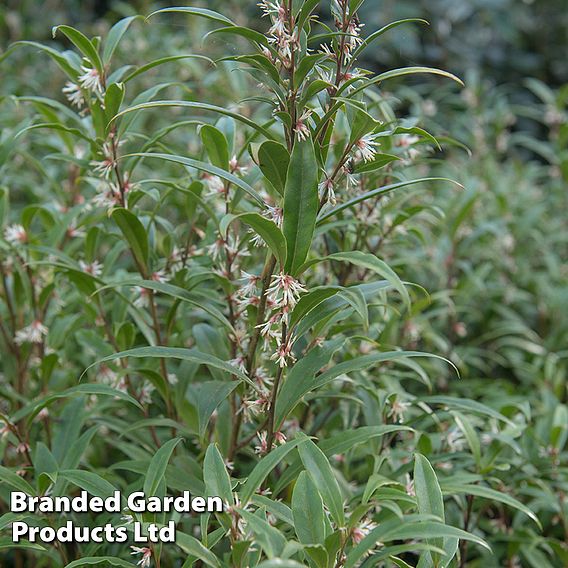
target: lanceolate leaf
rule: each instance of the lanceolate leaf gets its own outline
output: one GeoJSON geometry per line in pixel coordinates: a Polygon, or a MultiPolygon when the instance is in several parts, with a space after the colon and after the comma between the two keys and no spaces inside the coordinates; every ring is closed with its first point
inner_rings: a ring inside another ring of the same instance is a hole
{"type": "Polygon", "coordinates": [[[222,498],[224,502],[234,506],[234,499],[230,479],[223,459],[216,445],[210,444],[206,452],[204,462],[204,478],[207,496],[218,496],[222,498]]]}
{"type": "Polygon", "coordinates": [[[238,377],[242,380],[247,382],[256,389],[256,385],[241,371],[236,367],[212,355],[193,349],[164,347],[156,346],[154,347],[142,347],[120,352],[106,357],[91,365],[85,370],[85,372],[93,366],[101,363],[129,357],[138,358],[171,358],[189,361],[223,370],[230,374],[238,377]]]}
{"type": "MultiPolygon", "coordinates": [[[[442,493],[435,473],[429,461],[420,453],[415,454],[414,477],[414,485],[419,513],[426,515],[433,515],[445,523],[444,503],[442,493]]],[[[437,539],[429,539],[429,543],[436,547],[445,549],[446,546],[443,538],[437,539]]],[[[439,564],[440,557],[439,553],[431,553],[435,565],[439,564]]],[[[454,547],[453,543],[448,547],[454,547]]]]}
{"type": "Polygon", "coordinates": [[[285,265],[287,253],[286,240],[278,226],[272,221],[257,213],[244,213],[236,215],[227,215],[220,221],[220,232],[225,237],[230,224],[237,220],[241,221],[248,225],[263,239],[277,259],[281,267],[285,265]]]}
{"type": "Polygon", "coordinates": [[[311,246],[318,208],[318,166],[312,141],[309,139],[304,141],[297,141],[292,152],[290,163],[288,169],[284,197],[284,209],[283,232],[287,242],[288,253],[286,264],[286,271],[293,275],[305,261],[311,246]]]}
{"type": "Polygon", "coordinates": [[[156,495],[157,490],[165,475],[166,469],[175,448],[181,441],[181,438],[177,438],[168,441],[160,447],[152,458],[149,465],[148,470],[145,476],[143,489],[146,496],[152,496],[156,495]]]}
{"type": "Polygon", "coordinates": [[[243,190],[249,195],[255,199],[259,204],[264,205],[264,201],[256,191],[248,184],[243,180],[227,171],[219,168],[208,163],[181,156],[155,153],[135,153],[124,157],[135,156],[140,156],[146,158],[156,158],[176,163],[215,175],[233,184],[237,187],[243,190]]]}
{"type": "Polygon", "coordinates": [[[308,473],[305,471],[299,475],[293,491],[292,500],[292,509],[294,524],[294,528],[300,542],[304,544],[323,544],[325,537],[325,522],[323,504],[321,497],[314,483],[308,473]]]}
{"type": "Polygon", "coordinates": [[[325,454],[317,447],[315,443],[306,438],[304,443],[299,448],[300,457],[306,470],[314,482],[330,512],[336,523],[341,527],[344,525],[345,521],[343,498],[337,481],[334,476],[333,471],[325,454]]]}
{"type": "Polygon", "coordinates": [[[143,271],[145,276],[147,273],[147,266],[149,251],[148,239],[145,228],[135,214],[123,208],[118,208],[113,210],[111,215],[127,240],[133,255],[139,268],[143,271]]]}
{"type": "Polygon", "coordinates": [[[462,187],[458,182],[447,178],[441,178],[434,177],[430,178],[423,178],[395,183],[388,185],[366,192],[342,203],[330,210],[322,214],[318,218],[318,225],[335,216],[342,211],[346,210],[366,200],[381,196],[387,194],[400,188],[425,182],[442,181],[449,182],[462,187]]]}
{"type": "Polygon", "coordinates": [[[188,101],[166,101],[156,101],[138,104],[134,106],[121,111],[115,118],[123,115],[127,113],[148,109],[170,107],[180,107],[189,108],[206,112],[210,112],[231,117],[255,130],[269,139],[274,139],[274,136],[267,130],[253,121],[237,113],[228,110],[222,107],[215,106],[210,104],[188,101]]]}
{"type": "Polygon", "coordinates": [[[288,170],[290,161],[290,155],[285,147],[277,142],[269,140],[261,145],[258,151],[258,156],[259,166],[264,175],[280,195],[284,195],[288,170]]]}

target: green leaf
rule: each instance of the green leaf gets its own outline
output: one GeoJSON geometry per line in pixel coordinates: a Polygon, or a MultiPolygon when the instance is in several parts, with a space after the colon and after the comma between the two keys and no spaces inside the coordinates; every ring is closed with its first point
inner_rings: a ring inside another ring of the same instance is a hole
{"type": "Polygon", "coordinates": [[[142,347],[120,352],[106,357],[89,366],[83,374],[89,369],[95,365],[105,362],[127,357],[142,358],[171,358],[189,361],[201,364],[225,371],[231,375],[235,375],[252,386],[257,389],[256,385],[241,371],[236,367],[227,363],[219,358],[209,354],[200,352],[196,349],[176,348],[156,346],[152,347],[142,347]]]}
{"type": "Polygon", "coordinates": [[[227,140],[222,132],[213,126],[208,124],[206,124],[200,127],[199,133],[204,146],[207,152],[209,159],[213,165],[224,170],[229,170],[229,160],[230,160],[227,140]]]}
{"type": "Polygon", "coordinates": [[[79,50],[86,59],[88,59],[92,66],[97,69],[100,76],[104,76],[104,66],[97,50],[92,42],[80,31],[70,26],[64,25],[54,26],[52,33],[54,38],[58,30],[61,31],[79,50]]]}
{"type": "Polygon", "coordinates": [[[131,112],[135,112],[147,109],[169,107],[181,107],[194,109],[228,116],[248,126],[263,135],[269,139],[274,139],[274,136],[267,130],[252,120],[244,116],[221,107],[204,103],[189,101],[163,100],[165,101],[157,101],[141,103],[129,108],[125,109],[118,114],[115,118],[131,112]]]}
{"type": "Polygon", "coordinates": [[[201,309],[210,315],[229,330],[233,331],[231,324],[223,314],[216,308],[204,302],[201,298],[194,296],[189,292],[182,288],[172,284],[159,282],[152,280],[141,280],[132,279],[109,284],[98,289],[97,293],[110,288],[116,288],[124,286],[135,287],[139,287],[153,290],[183,301],[191,305],[196,308],[201,309]]]}
{"type": "Polygon", "coordinates": [[[19,491],[26,493],[27,495],[34,496],[36,492],[34,488],[23,478],[13,471],[5,467],[0,465],[0,475],[2,479],[2,482],[14,488],[19,491]]]}
{"type": "Polygon", "coordinates": [[[135,214],[123,208],[117,208],[112,210],[111,216],[116,223],[126,239],[139,268],[145,277],[148,272],[148,265],[147,265],[149,253],[148,237],[145,228],[135,214]]]}
{"type": "MultiPolygon", "coordinates": [[[[401,431],[412,431],[410,427],[399,425],[382,425],[378,426],[372,426],[362,427],[352,430],[348,430],[332,436],[319,442],[318,446],[327,457],[330,458],[335,455],[344,454],[356,446],[362,444],[370,444],[370,441],[374,439],[390,433],[401,431]]],[[[274,494],[278,494],[281,489],[285,487],[298,477],[301,470],[301,461],[298,459],[293,461],[279,479],[275,489],[274,494]]]]}
{"type": "Polygon", "coordinates": [[[111,121],[114,116],[119,110],[125,95],[125,91],[123,83],[112,83],[107,89],[105,95],[105,115],[107,123],[107,133],[109,130],[111,121]]]}
{"type": "Polygon", "coordinates": [[[513,428],[518,427],[515,423],[499,412],[484,404],[476,401],[465,398],[461,398],[446,396],[431,396],[418,398],[416,402],[423,402],[427,404],[437,404],[451,408],[455,408],[461,410],[472,413],[490,417],[506,423],[513,428]]]}
{"type": "MultiPolygon", "coordinates": [[[[415,456],[414,475],[414,484],[418,509],[419,513],[426,515],[433,515],[439,518],[441,522],[445,522],[445,518],[443,497],[437,477],[429,461],[422,455],[416,452],[415,456]]],[[[446,549],[444,539],[433,539],[428,541],[428,543],[438,548],[446,549]]],[[[431,554],[435,567],[440,563],[440,554],[432,552],[431,554]]]]}
{"type": "Polygon", "coordinates": [[[311,246],[318,209],[318,188],[319,170],[312,141],[309,139],[304,141],[297,141],[293,149],[287,174],[284,196],[283,231],[286,240],[288,252],[286,266],[286,273],[294,274],[305,261],[311,246]]]}
{"type": "Polygon", "coordinates": [[[292,511],[294,523],[294,528],[300,542],[304,544],[323,544],[326,536],[325,525],[325,516],[322,499],[313,481],[306,471],[302,471],[298,477],[292,496],[292,511]]]}
{"type": "Polygon", "coordinates": [[[468,418],[459,412],[453,411],[452,414],[457,425],[465,436],[476,463],[478,470],[481,466],[481,446],[479,438],[473,426],[468,418]]]}
{"type": "Polygon", "coordinates": [[[121,568],[134,568],[135,565],[131,563],[116,557],[102,556],[104,557],[84,557],[78,560],[73,561],[65,566],[65,568],[80,568],[86,565],[109,564],[116,567],[121,568]]]}
{"type": "Polygon", "coordinates": [[[86,491],[90,494],[105,499],[113,495],[116,489],[111,483],[97,474],[89,471],[77,470],[62,470],[57,473],[57,478],[61,477],[72,484],[86,491]]]}
{"type": "Polygon", "coordinates": [[[83,394],[103,396],[109,396],[126,401],[136,406],[141,409],[143,408],[138,401],[126,393],[120,390],[107,385],[87,383],[75,386],[58,393],[53,393],[43,397],[30,403],[15,413],[11,418],[16,422],[27,416],[29,422],[41,409],[47,406],[56,400],[78,394],[83,394]]]}
{"type": "Polygon", "coordinates": [[[429,22],[423,19],[411,18],[407,19],[403,19],[396,21],[390,23],[377,30],[371,34],[367,37],[363,39],[361,45],[354,51],[353,55],[353,59],[357,59],[360,54],[364,50],[372,43],[375,41],[385,33],[391,29],[407,23],[419,23],[429,25],[429,22]]]}
{"type": "Polygon", "coordinates": [[[278,226],[272,221],[257,213],[241,213],[243,214],[233,215],[229,214],[223,217],[220,223],[220,231],[223,237],[226,237],[228,227],[233,221],[238,220],[243,222],[251,227],[266,243],[282,267],[285,265],[287,252],[286,241],[284,236],[278,226]]]}
{"type": "Polygon", "coordinates": [[[109,31],[104,43],[103,57],[103,61],[105,65],[109,64],[116,49],[122,37],[133,22],[137,19],[143,18],[138,15],[124,18],[115,23],[109,31]]]}
{"type": "Polygon", "coordinates": [[[366,200],[381,196],[387,194],[400,188],[425,182],[439,181],[450,182],[462,188],[464,187],[456,181],[446,178],[432,177],[434,178],[423,178],[394,183],[366,192],[340,204],[334,208],[319,216],[317,222],[318,225],[341,212],[354,206],[366,200]]]}
{"type": "Polygon", "coordinates": [[[146,496],[155,496],[159,486],[164,478],[167,466],[175,448],[182,439],[181,438],[177,438],[168,441],[159,448],[152,458],[145,476],[143,489],[146,496]]]}
{"type": "Polygon", "coordinates": [[[343,341],[339,340],[318,347],[314,347],[291,368],[286,379],[279,392],[277,397],[275,417],[275,423],[278,427],[285,420],[287,416],[295,407],[304,395],[312,390],[313,377],[321,368],[329,363],[333,355],[342,345],[343,341]]]}
{"type": "Polygon", "coordinates": [[[235,25],[229,18],[217,12],[208,9],[189,7],[168,7],[153,12],[148,15],[146,19],[147,20],[158,14],[167,13],[185,13],[191,15],[195,15],[221,23],[231,25],[235,25]]]}
{"type": "Polygon", "coordinates": [[[378,153],[372,161],[366,162],[362,161],[355,166],[355,173],[357,174],[368,173],[373,172],[395,161],[399,161],[402,159],[399,157],[394,155],[382,153],[378,153]]]}
{"type": "MultiPolygon", "coordinates": [[[[395,69],[380,74],[370,79],[362,81],[360,85],[348,93],[351,99],[357,94],[366,90],[371,86],[387,80],[408,75],[425,74],[432,74],[448,78],[458,83],[459,85],[464,86],[463,81],[453,74],[446,71],[435,68],[423,67],[407,67],[403,68],[395,69]]],[[[350,82],[349,81],[343,84],[339,92],[345,90],[350,82]]]]}
{"type": "Polygon", "coordinates": [[[295,325],[301,321],[303,317],[309,313],[325,300],[341,291],[343,288],[339,286],[322,286],[320,287],[312,288],[308,293],[301,296],[293,311],[290,319],[289,328],[293,329],[295,325]]]}
{"type": "Polygon", "coordinates": [[[448,537],[472,541],[490,551],[489,545],[483,540],[475,535],[454,527],[436,521],[418,520],[424,516],[418,515],[414,516],[408,516],[402,521],[397,518],[382,523],[366,535],[361,542],[350,551],[344,564],[345,568],[353,568],[361,557],[368,551],[373,549],[377,542],[385,543],[392,540],[441,539],[448,537]]]}
{"type": "Polygon", "coordinates": [[[345,524],[345,517],[344,512],[343,499],[340,488],[325,454],[316,446],[316,444],[304,436],[305,442],[299,448],[300,457],[307,471],[317,487],[333,518],[337,524],[342,528],[345,524]]]}
{"type": "Polygon", "coordinates": [[[286,148],[281,144],[272,140],[268,140],[261,145],[258,151],[258,164],[262,172],[275,189],[280,195],[284,195],[288,170],[290,161],[290,155],[286,148]]]}
{"type": "Polygon", "coordinates": [[[460,493],[477,496],[494,501],[500,502],[523,513],[533,520],[542,531],[542,526],[540,521],[534,512],[528,507],[516,499],[507,494],[482,485],[461,483],[448,478],[447,482],[442,483],[442,492],[449,495],[460,493]]]}
{"type": "Polygon", "coordinates": [[[270,48],[270,44],[267,37],[263,34],[250,28],[235,25],[218,28],[207,33],[204,39],[206,39],[212,35],[227,34],[237,35],[257,44],[270,48]]]}
{"type": "Polygon", "coordinates": [[[80,71],[73,64],[66,55],[58,51],[47,46],[45,46],[37,42],[29,41],[19,41],[12,44],[13,49],[20,46],[29,46],[34,47],[48,54],[66,74],[71,80],[75,82],[80,71]]]}
{"type": "Polygon", "coordinates": [[[247,524],[247,528],[251,529],[254,532],[258,542],[265,552],[269,559],[281,555],[286,545],[286,539],[279,530],[273,527],[264,519],[241,508],[239,512],[247,524]]]}
{"type": "Polygon", "coordinates": [[[156,158],[176,163],[197,169],[219,177],[231,183],[244,191],[256,200],[260,204],[264,206],[264,201],[260,195],[248,184],[240,178],[224,170],[210,164],[181,156],[156,153],[135,153],[124,156],[125,157],[138,156],[146,158],[156,158]]]}
{"type": "Polygon", "coordinates": [[[218,496],[231,505],[234,505],[234,500],[231,483],[223,458],[215,444],[210,444],[207,449],[204,460],[203,471],[203,476],[205,483],[207,496],[218,496]]]}
{"type": "Polygon", "coordinates": [[[262,484],[270,473],[284,458],[292,450],[305,442],[307,437],[295,439],[284,444],[273,450],[261,459],[249,475],[240,492],[240,500],[243,507],[248,503],[252,496],[262,484]]]}
{"type": "Polygon", "coordinates": [[[196,396],[195,402],[197,407],[199,436],[203,437],[212,414],[222,402],[228,398],[231,393],[238,385],[238,381],[225,382],[221,381],[208,381],[195,384],[196,396]]]}
{"type": "Polygon", "coordinates": [[[201,560],[206,564],[215,568],[219,568],[220,564],[214,553],[209,550],[193,536],[187,534],[177,530],[176,533],[176,544],[185,552],[201,560]]]}
{"type": "Polygon", "coordinates": [[[123,82],[126,83],[138,76],[155,67],[171,62],[186,59],[195,59],[202,60],[215,67],[214,61],[207,57],[202,55],[192,54],[186,54],[184,55],[175,55],[159,58],[141,66],[129,73],[123,78],[123,82]]]}
{"type": "Polygon", "coordinates": [[[337,260],[343,262],[348,262],[357,266],[371,270],[384,278],[399,292],[405,303],[408,309],[410,309],[410,298],[407,289],[396,273],[383,261],[372,254],[359,251],[353,251],[349,252],[342,252],[329,255],[326,259],[337,260]]]}

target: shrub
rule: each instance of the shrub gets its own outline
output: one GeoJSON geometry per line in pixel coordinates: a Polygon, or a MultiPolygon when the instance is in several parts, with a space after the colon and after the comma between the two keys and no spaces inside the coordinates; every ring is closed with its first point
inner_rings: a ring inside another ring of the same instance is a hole
{"type": "MultiPolygon", "coordinates": [[[[8,118],[1,154],[6,174],[0,209],[4,237],[0,242],[4,449],[2,500],[14,489],[33,495],[63,495],[84,489],[97,496],[142,490],[148,495],[180,494],[222,497],[226,511],[198,516],[125,511],[123,518],[92,514],[85,522],[92,527],[109,523],[131,529],[130,521],[177,523],[177,544],[134,548],[141,566],[189,566],[196,562],[213,566],[448,566],[515,562],[519,553],[532,564],[565,557],[558,525],[541,502],[563,487],[560,458],[566,443],[566,407],[544,393],[538,418],[512,394],[478,402],[479,395],[449,396],[447,384],[458,380],[455,365],[476,367],[476,354],[457,357],[451,343],[462,335],[463,323],[452,308],[442,313],[450,344],[415,320],[436,318],[419,268],[428,230],[458,253],[461,223],[474,208],[473,194],[435,171],[439,141],[412,119],[396,118],[395,105],[382,89],[383,82],[423,73],[460,81],[443,70],[415,66],[374,74],[358,67],[356,60],[388,30],[413,21],[398,21],[362,38],[358,11],[363,2],[332,1],[333,29],[314,18],[317,1],[283,3],[262,2],[268,26],[265,34],[237,25],[218,12],[192,7],[160,9],[144,23],[134,16],[119,21],[101,41],[66,25],[53,30],[73,48],[65,52],[34,43],[66,74],[65,101],[37,95],[16,96],[17,114],[8,118]],[[140,65],[121,65],[121,44],[170,14],[204,18],[213,29],[206,35],[251,48],[242,55],[227,52],[156,54],[140,65]],[[451,201],[449,222],[439,223],[440,211],[423,188],[443,193],[451,201]],[[546,488],[534,471],[546,466],[546,488]],[[417,286],[398,275],[415,271],[417,286]],[[546,511],[539,521],[532,508],[546,511]]],[[[125,544],[48,545],[10,545],[7,563],[44,566],[130,565],[125,544]]],[[[68,519],[47,515],[25,515],[25,520],[38,526],[61,526],[68,519]]],[[[446,262],[449,277],[432,303],[452,300],[453,276],[446,262]]],[[[3,527],[17,520],[7,512],[3,527]]],[[[555,512],[566,523],[562,503],[555,512]]]]}

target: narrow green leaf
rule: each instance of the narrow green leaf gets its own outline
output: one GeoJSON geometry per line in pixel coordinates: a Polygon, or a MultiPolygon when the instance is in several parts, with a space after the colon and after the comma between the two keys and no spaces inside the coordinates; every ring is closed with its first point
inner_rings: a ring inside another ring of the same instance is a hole
{"type": "Polygon", "coordinates": [[[291,451],[306,441],[306,438],[297,438],[278,447],[262,458],[254,468],[248,477],[241,490],[240,495],[241,506],[245,506],[270,473],[284,458],[291,451]]]}
{"type": "Polygon", "coordinates": [[[224,170],[229,170],[229,160],[230,160],[227,140],[222,132],[213,126],[208,124],[200,126],[199,133],[202,141],[210,161],[215,166],[224,170]]]}
{"type": "Polygon", "coordinates": [[[65,568],[80,568],[86,565],[109,564],[116,567],[121,568],[135,568],[135,565],[131,563],[116,557],[103,556],[101,557],[84,557],[78,560],[73,561],[65,566],[65,568]]]}
{"type": "Polygon", "coordinates": [[[388,185],[366,192],[340,204],[336,207],[320,215],[317,221],[318,225],[341,212],[354,206],[366,200],[381,196],[389,193],[397,189],[425,182],[439,181],[450,182],[462,188],[464,187],[456,181],[446,178],[440,178],[435,177],[431,178],[423,178],[395,183],[388,185]]]}
{"type": "Polygon", "coordinates": [[[264,175],[280,195],[284,195],[288,170],[290,161],[290,155],[287,149],[281,144],[272,140],[268,140],[261,145],[258,151],[258,160],[260,169],[264,175]]]}
{"type": "Polygon", "coordinates": [[[117,208],[112,210],[111,216],[116,223],[126,239],[129,245],[133,255],[139,267],[146,275],[148,271],[148,265],[147,265],[149,253],[148,237],[145,228],[135,214],[123,208],[117,208]]]}
{"type": "Polygon", "coordinates": [[[138,156],[146,158],[156,158],[176,163],[215,175],[231,183],[237,187],[243,190],[252,197],[260,204],[264,206],[264,201],[260,195],[248,184],[243,180],[227,171],[207,163],[181,156],[156,153],[135,153],[124,156],[125,157],[138,156]]]}
{"type": "Polygon", "coordinates": [[[210,419],[212,414],[223,401],[226,400],[233,390],[239,385],[238,381],[225,382],[221,381],[207,381],[195,384],[196,398],[195,402],[197,407],[199,436],[203,437],[207,428],[210,419]]]}
{"type": "Polygon", "coordinates": [[[302,544],[323,544],[326,536],[325,525],[325,516],[322,499],[313,481],[307,472],[303,470],[298,477],[292,496],[292,511],[294,523],[294,529],[299,540],[302,544]]]}
{"type": "Polygon", "coordinates": [[[244,213],[236,215],[227,215],[220,221],[220,231],[223,237],[226,236],[228,227],[233,221],[238,220],[243,222],[251,227],[266,243],[278,261],[281,267],[284,267],[287,253],[286,240],[282,232],[274,222],[257,213],[244,213]]]}
{"type": "Polygon", "coordinates": [[[234,23],[227,17],[215,11],[203,8],[185,7],[169,7],[154,11],[147,16],[146,21],[157,14],[170,13],[184,13],[198,16],[218,22],[230,25],[234,25],[234,23]]]}
{"type": "Polygon", "coordinates": [[[145,476],[143,489],[146,496],[150,497],[156,495],[156,492],[165,475],[167,466],[175,448],[181,440],[181,438],[177,438],[168,441],[160,447],[152,458],[145,476]]]}
{"type": "Polygon", "coordinates": [[[72,484],[86,491],[91,495],[103,498],[107,498],[113,495],[116,489],[111,483],[97,474],[89,471],[77,470],[62,470],[57,473],[57,478],[61,477],[72,484]]]}
{"type": "Polygon", "coordinates": [[[137,104],[120,112],[115,118],[131,112],[155,108],[172,107],[181,107],[194,109],[228,116],[248,126],[263,135],[268,139],[274,139],[274,135],[260,125],[244,116],[221,107],[204,103],[189,101],[163,100],[165,101],[156,101],[137,104]]]}
{"type": "Polygon", "coordinates": [[[218,496],[222,498],[224,502],[234,505],[234,498],[230,478],[223,459],[216,445],[217,444],[210,444],[207,449],[204,460],[203,471],[203,476],[206,488],[207,496],[218,496]]]}
{"type": "Polygon", "coordinates": [[[80,31],[70,26],[64,25],[54,26],[52,33],[54,38],[58,30],[61,31],[79,50],[86,59],[88,59],[92,66],[97,69],[100,76],[104,76],[104,66],[97,50],[93,43],[80,31]]]}
{"type": "Polygon", "coordinates": [[[236,367],[212,355],[198,351],[197,349],[176,348],[157,346],[152,347],[144,347],[136,348],[111,355],[99,360],[88,367],[83,374],[93,366],[101,363],[127,357],[142,358],[171,358],[190,361],[223,370],[230,374],[238,377],[252,386],[257,390],[258,387],[241,371],[236,367]]]}
{"type": "Polygon", "coordinates": [[[299,447],[300,457],[306,470],[314,482],[335,521],[340,527],[344,527],[345,521],[343,499],[340,488],[327,458],[323,452],[318,448],[314,442],[305,437],[305,443],[299,447]]]}
{"type": "Polygon", "coordinates": [[[286,239],[288,252],[286,266],[286,271],[291,274],[295,274],[297,270],[305,261],[311,246],[317,214],[318,204],[318,188],[319,170],[312,141],[310,139],[303,141],[297,141],[293,149],[288,170],[284,195],[283,232],[286,239]]]}
{"type": "Polygon", "coordinates": [[[138,15],[123,18],[113,25],[108,34],[104,42],[103,61],[105,65],[109,64],[116,49],[120,41],[132,23],[137,19],[143,18],[138,15]]]}

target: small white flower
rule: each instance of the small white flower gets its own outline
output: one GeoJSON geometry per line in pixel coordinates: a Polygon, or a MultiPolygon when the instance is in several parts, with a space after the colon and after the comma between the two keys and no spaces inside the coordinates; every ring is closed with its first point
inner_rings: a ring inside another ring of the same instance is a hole
{"type": "Polygon", "coordinates": [[[247,173],[248,169],[248,167],[240,165],[236,156],[233,156],[229,162],[229,169],[232,174],[238,173],[242,175],[247,173]]]}
{"type": "Polygon", "coordinates": [[[43,325],[41,321],[37,320],[26,327],[16,332],[15,341],[18,345],[25,343],[34,343],[38,344],[43,342],[43,337],[47,335],[48,331],[47,327],[43,325]]]}
{"type": "Polygon", "coordinates": [[[62,91],[67,99],[71,104],[80,108],[84,105],[84,98],[83,93],[80,86],[68,80],[62,90],[62,91]]]}
{"type": "Polygon", "coordinates": [[[357,140],[355,144],[361,156],[365,162],[371,161],[375,158],[376,154],[376,148],[378,144],[375,140],[377,136],[372,134],[368,134],[357,140]]]}
{"type": "Polygon", "coordinates": [[[407,494],[408,495],[412,497],[416,497],[414,482],[410,477],[410,476],[407,472],[406,477],[405,490],[407,494]]]}
{"type": "Polygon", "coordinates": [[[283,218],[283,209],[280,207],[274,206],[267,206],[266,210],[263,215],[274,222],[278,227],[282,228],[283,218]]]}
{"type": "Polygon", "coordinates": [[[297,280],[288,274],[282,273],[272,276],[272,282],[267,291],[267,295],[271,300],[275,302],[277,306],[282,307],[287,306],[292,309],[294,308],[301,294],[307,292],[306,288],[297,280]]]}
{"type": "Polygon", "coordinates": [[[177,375],[173,373],[168,373],[167,376],[168,382],[171,386],[175,386],[177,385],[179,381],[177,375]]]}
{"type": "Polygon", "coordinates": [[[12,245],[22,244],[27,242],[28,238],[27,232],[22,225],[18,224],[12,224],[7,227],[4,232],[4,239],[12,245]]]}
{"type": "Polygon", "coordinates": [[[237,368],[242,372],[246,374],[247,373],[246,362],[246,357],[242,355],[240,355],[233,359],[228,362],[232,366],[237,368]]]}
{"type": "Polygon", "coordinates": [[[91,263],[87,263],[83,261],[79,261],[79,265],[82,271],[95,277],[100,277],[102,273],[103,269],[102,264],[95,260],[91,263]]]}
{"type": "Polygon", "coordinates": [[[267,435],[266,431],[261,431],[263,432],[258,433],[258,437],[260,444],[256,446],[255,447],[255,453],[262,455],[266,454],[268,449],[267,436],[267,435]]]}
{"type": "Polygon", "coordinates": [[[260,281],[260,277],[249,273],[243,270],[241,273],[241,279],[244,285],[239,288],[237,295],[241,297],[248,297],[257,294],[257,287],[260,281]]]}
{"type": "Polygon", "coordinates": [[[151,396],[155,388],[152,384],[148,383],[144,385],[140,391],[139,398],[140,403],[145,404],[149,404],[153,401],[152,400],[151,396]]]}
{"type": "Polygon", "coordinates": [[[304,141],[308,139],[310,135],[310,131],[309,127],[307,123],[312,113],[311,109],[306,109],[298,119],[295,125],[294,129],[299,140],[304,141]]]}
{"type": "Polygon", "coordinates": [[[150,294],[150,290],[142,287],[137,286],[132,288],[137,296],[134,301],[134,306],[141,308],[145,308],[149,306],[150,294]]]}
{"type": "Polygon", "coordinates": [[[141,548],[141,547],[132,546],[130,547],[133,551],[130,555],[137,555],[142,554],[142,558],[137,562],[137,566],[141,566],[141,568],[149,568],[151,562],[152,552],[150,548],[146,547],[141,548]]]}
{"type": "Polygon", "coordinates": [[[377,524],[367,519],[366,518],[359,526],[354,528],[352,532],[352,537],[354,544],[360,543],[372,530],[378,526],[377,524]]]}
{"type": "Polygon", "coordinates": [[[404,422],[404,414],[407,408],[411,407],[411,403],[405,402],[400,402],[397,397],[396,399],[390,402],[391,408],[388,413],[388,417],[392,418],[395,422],[402,423],[404,422]]]}
{"type": "Polygon", "coordinates": [[[116,387],[116,383],[118,382],[118,375],[113,369],[106,365],[102,364],[99,368],[97,375],[97,380],[103,384],[114,387],[116,387]]]}
{"type": "Polygon", "coordinates": [[[287,343],[279,346],[277,351],[269,358],[274,361],[281,367],[287,367],[289,358],[293,362],[295,359],[291,352],[292,346],[292,342],[288,341],[287,343]]]}
{"type": "Polygon", "coordinates": [[[94,68],[90,68],[83,65],[80,70],[84,73],[78,77],[79,85],[83,88],[90,91],[102,93],[103,92],[101,80],[98,70],[94,68]]]}
{"type": "Polygon", "coordinates": [[[319,197],[321,201],[325,196],[330,203],[334,206],[338,203],[337,202],[336,195],[334,189],[334,181],[329,177],[319,184],[319,197]]]}
{"type": "Polygon", "coordinates": [[[207,174],[204,174],[202,179],[204,180],[208,188],[207,196],[225,195],[225,185],[223,181],[219,176],[207,174]]]}

